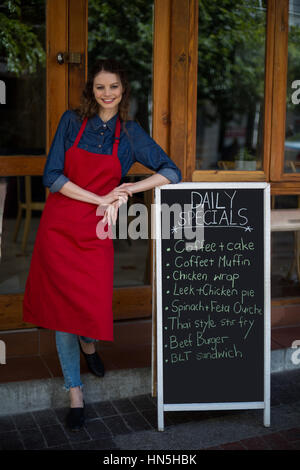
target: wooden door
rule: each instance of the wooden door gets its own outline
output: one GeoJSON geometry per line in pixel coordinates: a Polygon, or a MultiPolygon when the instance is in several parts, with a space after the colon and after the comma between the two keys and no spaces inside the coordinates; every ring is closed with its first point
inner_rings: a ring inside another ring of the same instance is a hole
{"type": "MultiPolygon", "coordinates": [[[[45,0],[45,40],[44,45],[45,61],[44,65],[45,75],[45,106],[43,110],[45,139],[44,151],[39,155],[34,154],[0,155],[0,177],[24,178],[31,181],[33,176],[39,178],[40,184],[47,155],[60,118],[64,111],[78,105],[88,71],[89,0],[45,0]]],[[[152,47],[152,136],[168,153],[172,150],[170,143],[170,83],[169,76],[171,60],[171,14],[172,2],[168,0],[155,0],[153,2],[152,47]]],[[[147,275],[142,285],[114,287],[113,308],[115,319],[131,319],[151,316],[152,292],[152,242],[150,238],[148,245],[147,265],[147,275]]],[[[22,304],[24,288],[33,246],[34,233],[30,232],[31,242],[29,252],[21,253],[20,234],[17,244],[17,269],[20,270],[25,259],[26,269],[23,273],[22,286],[14,290],[0,292],[0,330],[25,328],[33,326],[22,322],[22,304]]],[[[152,172],[138,163],[130,169],[129,176],[134,177],[145,177],[152,172]]],[[[38,203],[37,209],[39,218],[48,193],[47,189],[45,194],[38,203]]],[[[174,151],[174,160],[181,166],[184,156],[176,156],[174,151]]],[[[146,199],[149,207],[152,201],[152,192],[148,192],[146,199]]],[[[98,4],[90,1],[90,8],[98,4]]],[[[38,225],[38,217],[34,225],[38,225]]]]}

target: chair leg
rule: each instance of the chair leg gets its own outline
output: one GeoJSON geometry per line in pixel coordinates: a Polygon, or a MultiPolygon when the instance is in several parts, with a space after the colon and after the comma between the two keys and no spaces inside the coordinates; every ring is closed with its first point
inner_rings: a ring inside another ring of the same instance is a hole
{"type": "Polygon", "coordinates": [[[26,210],[26,214],[25,221],[23,237],[21,249],[23,255],[25,253],[27,244],[30,227],[31,217],[32,212],[30,208],[27,208],[26,210]]]}
{"type": "Polygon", "coordinates": [[[32,192],[31,187],[31,176],[26,174],[25,179],[25,193],[26,209],[26,213],[25,220],[23,237],[21,251],[23,255],[25,253],[27,244],[30,227],[32,211],[32,205],[31,207],[32,201],[31,197],[32,192]]]}
{"type": "Polygon", "coordinates": [[[18,233],[20,228],[21,219],[22,215],[22,209],[20,205],[18,208],[18,210],[16,222],[15,228],[13,236],[13,241],[16,242],[17,240],[18,233]]]}

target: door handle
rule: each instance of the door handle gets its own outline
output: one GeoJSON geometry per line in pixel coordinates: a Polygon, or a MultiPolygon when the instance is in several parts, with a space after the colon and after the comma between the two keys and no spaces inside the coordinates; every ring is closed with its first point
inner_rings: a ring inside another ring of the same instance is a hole
{"type": "Polygon", "coordinates": [[[80,64],[82,59],[82,54],[79,52],[58,52],[56,56],[57,63],[60,65],[62,65],[66,63],[73,64],[80,64]]]}

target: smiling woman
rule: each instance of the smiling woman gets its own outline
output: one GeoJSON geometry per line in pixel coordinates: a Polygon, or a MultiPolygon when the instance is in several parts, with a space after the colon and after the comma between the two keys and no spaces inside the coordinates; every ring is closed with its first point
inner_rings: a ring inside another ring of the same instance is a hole
{"type": "Polygon", "coordinates": [[[76,110],[68,110],[62,116],[49,152],[44,170],[44,184],[50,188],[50,194],[47,199],[37,234],[23,301],[23,320],[55,331],[57,350],[65,380],[65,388],[70,391],[71,408],[67,416],[67,423],[71,430],[80,430],[84,421],[84,406],[80,373],[80,345],[92,373],[99,377],[104,376],[104,366],[93,344],[98,340],[113,341],[113,282],[114,248],[112,238],[97,238],[97,225],[99,221],[98,207],[104,211],[100,215],[105,226],[115,223],[119,207],[134,193],[148,190],[160,185],[180,182],[181,172],[159,145],[134,121],[128,119],[129,93],[125,72],[117,60],[99,60],[85,85],[81,106],[76,110]],[[135,160],[156,172],[141,182],[119,184],[121,179],[128,171],[135,160]]]}
{"type": "Polygon", "coordinates": [[[82,94],[80,107],[75,110],[82,118],[94,116],[98,111],[99,105],[101,106],[99,115],[105,123],[109,120],[119,111],[121,120],[126,121],[128,120],[130,102],[129,101],[130,87],[125,70],[121,64],[112,60],[104,59],[99,59],[96,64],[89,72],[89,76],[82,94]]]}
{"type": "Polygon", "coordinates": [[[116,75],[108,72],[102,71],[95,77],[94,82],[93,90],[95,98],[98,104],[104,108],[101,111],[101,117],[103,121],[109,120],[118,110],[118,105],[121,101],[122,97],[123,89],[121,82],[116,75]]]}

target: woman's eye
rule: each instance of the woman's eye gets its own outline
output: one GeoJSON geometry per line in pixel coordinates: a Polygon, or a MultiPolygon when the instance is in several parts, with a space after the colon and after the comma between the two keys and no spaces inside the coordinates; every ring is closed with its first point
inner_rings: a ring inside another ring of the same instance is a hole
{"type": "MultiPolygon", "coordinates": [[[[105,87],[99,86],[95,88],[98,90],[103,90],[104,88],[105,87]]],[[[114,89],[119,87],[119,85],[113,85],[109,88],[114,88],[114,89]]]]}

